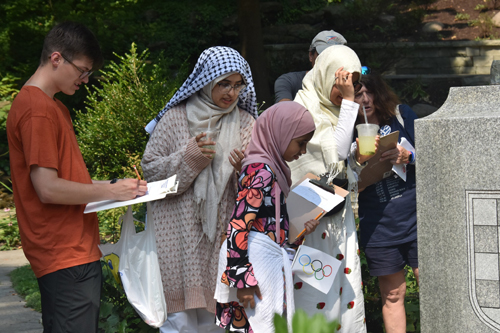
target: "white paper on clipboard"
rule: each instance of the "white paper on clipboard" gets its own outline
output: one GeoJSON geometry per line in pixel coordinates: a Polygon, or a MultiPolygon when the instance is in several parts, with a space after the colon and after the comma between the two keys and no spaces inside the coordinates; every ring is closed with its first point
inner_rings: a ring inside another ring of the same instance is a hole
{"type": "Polygon", "coordinates": [[[341,203],[345,199],[341,196],[327,191],[311,183],[310,183],[309,179],[306,179],[292,189],[292,191],[327,212],[333,209],[337,205],[341,203]]]}
{"type": "Polygon", "coordinates": [[[287,210],[289,217],[289,240],[293,241],[304,228],[304,223],[308,221],[316,218],[319,214],[323,214],[332,209],[326,210],[317,204],[320,204],[326,208],[333,207],[342,202],[349,193],[349,192],[339,187],[335,186],[335,190],[336,194],[326,191],[319,187],[309,182],[313,179],[319,180],[319,177],[311,173],[307,173],[301,180],[292,185],[291,190],[286,200],[287,210]],[[322,191],[326,192],[325,198],[329,198],[325,203],[321,203],[321,196],[317,194],[317,191],[322,191]],[[307,187],[312,186],[313,192],[305,189],[299,189],[299,194],[294,189],[304,184],[307,187]],[[307,198],[302,197],[303,194],[307,198]]]}
{"type": "Polygon", "coordinates": [[[167,179],[149,183],[147,184],[148,190],[145,195],[136,198],[131,200],[121,201],[111,200],[107,200],[88,203],[84,211],[85,214],[109,209],[157,200],[165,198],[169,194],[177,192],[178,184],[175,174],[167,179]]]}

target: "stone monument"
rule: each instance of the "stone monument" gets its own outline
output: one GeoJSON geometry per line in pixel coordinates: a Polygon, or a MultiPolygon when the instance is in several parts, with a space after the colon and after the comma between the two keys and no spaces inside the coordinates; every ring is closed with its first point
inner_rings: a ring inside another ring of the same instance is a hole
{"type": "Polygon", "coordinates": [[[492,63],[490,73],[490,84],[492,85],[496,85],[500,84],[500,60],[493,60],[492,63]]]}
{"type": "Polygon", "coordinates": [[[499,253],[500,221],[500,86],[486,86],[451,88],[448,98],[442,107],[431,115],[415,122],[416,154],[418,243],[419,250],[421,333],[500,332],[500,257],[499,253]]]}

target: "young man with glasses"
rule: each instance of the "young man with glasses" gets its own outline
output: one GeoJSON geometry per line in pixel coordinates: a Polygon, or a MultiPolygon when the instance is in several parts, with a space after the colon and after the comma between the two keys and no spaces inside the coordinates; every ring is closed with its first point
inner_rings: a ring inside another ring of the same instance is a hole
{"type": "Polygon", "coordinates": [[[69,111],[54,95],[59,92],[72,96],[81,84],[87,83],[93,70],[102,67],[103,60],[98,42],[93,34],[83,25],[71,22],[65,22],[54,27],[45,38],[39,67],[23,87],[13,102],[7,121],[7,130],[10,154],[10,163],[17,217],[24,251],[38,280],[41,296],[44,332],[97,332],[102,278],[99,260],[101,255],[97,245],[100,244],[97,214],[83,214],[86,203],[102,200],[128,200],[146,192],[146,182],[133,179],[121,180],[114,184],[109,181],[93,181],[90,177],[78,146],[69,111]]]}

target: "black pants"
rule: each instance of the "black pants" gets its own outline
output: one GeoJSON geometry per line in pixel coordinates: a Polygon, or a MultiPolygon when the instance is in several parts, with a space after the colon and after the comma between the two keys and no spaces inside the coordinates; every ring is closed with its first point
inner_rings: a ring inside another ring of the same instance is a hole
{"type": "Polygon", "coordinates": [[[44,333],[75,332],[90,333],[97,332],[98,326],[99,312],[102,283],[102,273],[100,261],[90,263],[71,267],[47,274],[38,279],[41,296],[42,317],[44,333]]]}

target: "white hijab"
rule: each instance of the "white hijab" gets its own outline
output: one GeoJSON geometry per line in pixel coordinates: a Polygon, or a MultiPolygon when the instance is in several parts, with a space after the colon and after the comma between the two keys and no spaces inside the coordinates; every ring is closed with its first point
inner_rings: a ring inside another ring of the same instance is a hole
{"type": "Polygon", "coordinates": [[[344,45],[335,45],[327,48],[318,56],[312,70],[307,73],[303,80],[303,86],[296,96],[295,101],[301,104],[309,110],[313,117],[316,128],[315,134],[307,146],[308,152],[298,160],[291,162],[290,166],[292,171],[292,181],[295,182],[304,176],[308,171],[318,175],[327,172],[332,175],[343,171],[347,171],[350,181],[355,182],[354,177],[349,172],[349,168],[345,169],[343,161],[339,161],[337,150],[337,145],[334,134],[341,108],[333,104],[330,100],[331,91],[335,83],[335,72],[341,67],[352,73],[357,72],[361,76],[361,63],[355,52],[350,48],[344,45]]]}
{"type": "Polygon", "coordinates": [[[228,181],[234,170],[228,159],[232,150],[241,147],[240,134],[240,114],[237,106],[238,98],[226,109],[218,107],[212,99],[212,91],[216,84],[231,75],[239,73],[231,72],[218,77],[200,90],[188,98],[186,105],[188,123],[190,134],[193,136],[207,130],[210,122],[210,128],[220,130],[217,142],[216,153],[211,163],[205,168],[201,172],[194,181],[194,191],[197,208],[194,218],[201,220],[204,232],[211,242],[215,242],[218,219],[218,207],[228,181]]]}

